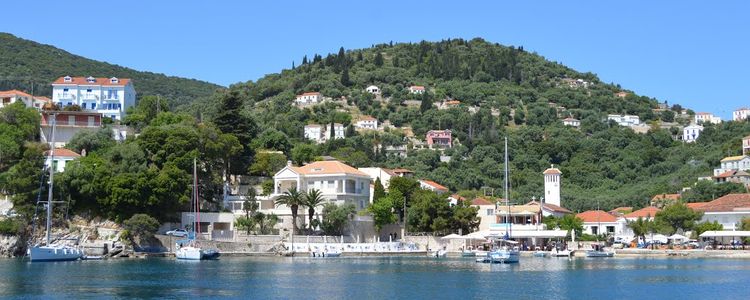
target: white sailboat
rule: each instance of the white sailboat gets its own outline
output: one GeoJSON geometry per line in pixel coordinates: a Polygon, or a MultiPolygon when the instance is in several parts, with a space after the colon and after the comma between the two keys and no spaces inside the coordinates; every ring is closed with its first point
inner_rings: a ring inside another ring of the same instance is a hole
{"type": "Polygon", "coordinates": [[[501,237],[496,237],[495,242],[499,244],[497,248],[488,253],[486,257],[477,260],[477,261],[493,263],[518,263],[520,260],[520,251],[517,245],[518,242],[510,240],[509,239],[512,233],[512,223],[510,220],[510,203],[508,189],[509,185],[508,178],[509,174],[508,167],[508,156],[507,137],[505,137],[505,150],[504,181],[506,205],[508,206],[508,210],[506,220],[508,224],[505,235],[501,237]]]}
{"type": "Polygon", "coordinates": [[[215,259],[221,255],[218,250],[210,249],[205,250],[199,247],[196,242],[196,228],[200,225],[199,213],[200,209],[199,205],[197,189],[197,163],[194,158],[193,179],[192,207],[193,213],[193,223],[191,231],[188,235],[188,239],[177,241],[177,249],[175,252],[175,258],[183,260],[198,260],[215,259]]]}
{"type": "Polygon", "coordinates": [[[73,261],[83,258],[83,252],[81,249],[61,244],[53,244],[51,237],[51,228],[52,208],[54,201],[52,200],[53,194],[54,172],[54,143],[56,127],[56,114],[51,114],[52,130],[50,142],[50,163],[48,167],[49,171],[49,177],[48,198],[45,204],[46,210],[46,245],[39,244],[32,247],[27,250],[27,254],[32,262],[47,261],[73,261]]]}

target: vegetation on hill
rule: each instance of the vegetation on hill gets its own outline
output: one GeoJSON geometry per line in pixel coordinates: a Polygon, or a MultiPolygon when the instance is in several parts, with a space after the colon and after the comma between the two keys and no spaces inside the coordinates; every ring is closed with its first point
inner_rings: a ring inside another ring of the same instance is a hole
{"type": "Polygon", "coordinates": [[[112,77],[129,78],[134,79],[134,85],[139,96],[150,95],[158,95],[170,100],[170,106],[175,107],[190,104],[195,101],[207,101],[210,95],[220,86],[203,81],[183,78],[150,72],[143,72],[104,62],[97,61],[79,56],[54,47],[19,38],[7,33],[0,33],[0,90],[17,89],[32,92],[32,82],[34,95],[51,96],[51,82],[64,75],[77,76],[112,77]]]}

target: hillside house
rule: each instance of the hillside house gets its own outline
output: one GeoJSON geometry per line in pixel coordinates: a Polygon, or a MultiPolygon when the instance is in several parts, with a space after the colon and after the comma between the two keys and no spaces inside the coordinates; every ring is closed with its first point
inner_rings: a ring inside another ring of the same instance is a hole
{"type": "Polygon", "coordinates": [[[696,112],[694,119],[694,123],[699,125],[704,123],[708,123],[717,124],[721,123],[721,118],[712,114],[713,113],[702,112],[698,112],[697,114],[696,112]]]}
{"type": "Polygon", "coordinates": [[[608,121],[615,121],[618,125],[622,126],[629,127],[635,126],[640,124],[640,121],[639,116],[631,115],[610,114],[606,117],[608,121]]]}
{"type": "Polygon", "coordinates": [[[314,142],[320,143],[324,142],[324,130],[322,126],[318,124],[309,124],[304,127],[304,137],[309,140],[316,141],[314,142]]]}
{"type": "Polygon", "coordinates": [[[430,149],[435,148],[452,148],[452,134],[451,130],[429,130],[426,135],[426,141],[427,145],[430,149]]]}
{"type": "Polygon", "coordinates": [[[45,166],[49,167],[52,166],[56,173],[64,172],[67,163],[76,159],[82,156],[71,150],[63,148],[57,148],[52,151],[49,150],[45,152],[46,159],[45,162],[45,166]],[[50,155],[54,154],[54,158],[55,159],[50,155]]]}
{"type": "Polygon", "coordinates": [[[738,225],[741,223],[742,219],[750,217],[750,194],[745,193],[741,194],[729,194],[718,198],[712,201],[698,205],[693,209],[704,212],[701,222],[718,222],[723,226],[723,230],[728,231],[739,230],[738,225]]]}
{"type": "Polygon", "coordinates": [[[674,203],[680,200],[681,196],[680,194],[668,194],[664,193],[662,194],[658,194],[652,197],[650,204],[650,206],[659,207],[663,207],[674,203]]]}
{"type": "Polygon", "coordinates": [[[570,117],[563,119],[563,121],[562,121],[564,126],[571,126],[576,128],[580,127],[580,120],[570,117]]]}
{"type": "Polygon", "coordinates": [[[63,147],[78,133],[82,131],[94,131],[102,128],[102,114],[97,112],[85,111],[42,111],[40,122],[40,140],[44,143],[49,143],[51,138],[53,124],[55,124],[55,147],[63,147]]]}
{"type": "Polygon", "coordinates": [[[687,143],[691,143],[696,141],[700,135],[704,128],[703,126],[694,124],[689,125],[684,128],[683,129],[683,133],[682,140],[687,143]]]}
{"type": "Polygon", "coordinates": [[[743,155],[747,155],[750,151],[750,136],[747,136],[742,138],[742,151],[743,155]]]}
{"type": "Polygon", "coordinates": [[[419,184],[420,184],[420,188],[427,190],[428,190],[441,194],[449,192],[448,188],[433,181],[424,179],[423,179],[418,180],[419,184]]]}
{"type": "Polygon", "coordinates": [[[750,115],[750,108],[743,107],[738,109],[733,112],[733,120],[735,121],[739,121],[746,120],[750,115]]]}
{"type": "Polygon", "coordinates": [[[369,175],[339,161],[318,161],[299,167],[297,167],[288,162],[287,166],[275,174],[273,178],[274,182],[274,190],[270,198],[274,199],[280,196],[285,192],[294,187],[299,191],[306,193],[310,190],[315,189],[321,191],[323,197],[328,203],[343,204],[354,204],[358,210],[366,208],[370,200],[370,179],[369,175]]]}
{"type": "Polygon", "coordinates": [[[729,182],[738,183],[744,184],[746,186],[750,186],[750,175],[748,172],[741,170],[730,170],[715,176],[713,176],[714,182],[719,183],[729,182]]]}
{"type": "Polygon", "coordinates": [[[378,120],[375,118],[371,116],[363,116],[355,123],[355,127],[359,129],[368,130],[377,130],[378,128],[378,120]]]}
{"type": "Polygon", "coordinates": [[[301,106],[312,105],[320,103],[322,100],[322,94],[318,92],[307,92],[300,95],[297,95],[295,101],[297,105],[301,106]]]}
{"type": "Polygon", "coordinates": [[[446,100],[439,104],[438,105],[438,109],[441,110],[446,110],[454,107],[458,107],[461,103],[461,101],[455,100],[446,100]]]}
{"type": "Polygon", "coordinates": [[[49,98],[38,96],[33,96],[27,93],[17,90],[9,90],[7,91],[0,91],[0,108],[7,106],[16,102],[23,102],[26,107],[33,108],[40,110],[44,107],[44,105],[51,102],[49,98]]]}
{"type": "Polygon", "coordinates": [[[742,170],[744,171],[750,169],[750,156],[740,155],[742,156],[736,156],[726,157],[720,161],[721,167],[714,170],[714,175],[712,176],[717,176],[722,174],[728,171],[737,170],[742,170]]]}
{"type": "Polygon", "coordinates": [[[372,86],[368,86],[365,90],[367,92],[374,95],[380,95],[381,93],[380,89],[376,86],[374,85],[370,85],[372,86]]]}
{"type": "Polygon", "coordinates": [[[59,78],[52,83],[52,103],[62,108],[67,106],[78,105],[83,111],[100,113],[104,117],[110,118],[113,120],[122,120],[125,116],[128,108],[135,105],[136,93],[131,79],[113,77],[109,78],[77,77],[65,76],[59,78]]]}
{"type": "Polygon", "coordinates": [[[326,123],[325,128],[325,137],[330,140],[331,139],[341,139],[345,138],[345,127],[340,123],[334,123],[333,126],[333,133],[331,130],[331,125],[326,123]]]}
{"type": "Polygon", "coordinates": [[[619,91],[621,92],[615,93],[615,95],[616,97],[621,98],[626,98],[629,94],[630,93],[623,91],[619,91]]]}
{"type": "Polygon", "coordinates": [[[423,86],[410,86],[408,89],[410,94],[424,94],[425,90],[425,87],[423,86]]]}

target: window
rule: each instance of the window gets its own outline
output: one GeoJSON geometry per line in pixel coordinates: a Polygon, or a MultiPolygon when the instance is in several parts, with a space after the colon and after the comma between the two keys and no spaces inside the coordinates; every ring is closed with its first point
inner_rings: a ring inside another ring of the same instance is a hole
{"type": "Polygon", "coordinates": [[[615,231],[615,227],[613,226],[607,226],[606,229],[607,229],[607,233],[612,233],[612,235],[615,231]]]}
{"type": "Polygon", "coordinates": [[[93,116],[89,116],[88,119],[88,126],[93,127],[95,122],[95,117],[93,116]]]}
{"type": "Polygon", "coordinates": [[[72,102],[67,102],[67,106],[71,106],[72,104],[72,102]]]}
{"type": "Polygon", "coordinates": [[[64,88],[63,91],[63,92],[67,92],[70,90],[68,88],[64,88]]]}
{"type": "Polygon", "coordinates": [[[86,103],[82,103],[82,109],[86,109],[87,108],[87,104],[86,103]]]}
{"type": "Polygon", "coordinates": [[[92,91],[92,89],[87,89],[86,91],[87,93],[91,93],[92,91]]]}
{"type": "Polygon", "coordinates": [[[96,103],[92,103],[91,105],[91,109],[96,109],[96,103]]]}
{"type": "Polygon", "coordinates": [[[68,117],[68,125],[72,126],[75,125],[75,116],[71,116],[73,115],[69,116],[68,117]]]}
{"type": "Polygon", "coordinates": [[[487,209],[486,211],[486,215],[489,216],[494,215],[494,209],[487,209]]]}
{"type": "Polygon", "coordinates": [[[593,235],[597,235],[598,233],[598,227],[596,226],[592,226],[591,229],[591,231],[593,235]]]}

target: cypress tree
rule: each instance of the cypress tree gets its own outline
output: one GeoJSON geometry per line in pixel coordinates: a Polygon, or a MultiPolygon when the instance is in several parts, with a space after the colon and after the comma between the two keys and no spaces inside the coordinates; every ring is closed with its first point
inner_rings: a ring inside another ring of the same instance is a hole
{"type": "Polygon", "coordinates": [[[304,65],[308,64],[308,59],[306,55],[305,55],[302,60],[302,65],[304,65]]]}
{"type": "Polygon", "coordinates": [[[377,177],[377,178],[374,184],[373,201],[374,202],[378,201],[380,199],[385,197],[386,193],[384,187],[381,182],[380,177],[377,177]]]}
{"type": "Polygon", "coordinates": [[[383,65],[383,57],[381,53],[382,52],[377,52],[377,53],[374,60],[374,64],[379,67],[383,65]]]}
{"type": "Polygon", "coordinates": [[[343,71],[342,69],[341,79],[340,77],[341,84],[345,86],[349,86],[351,84],[349,76],[348,67],[344,67],[343,71]]]}

